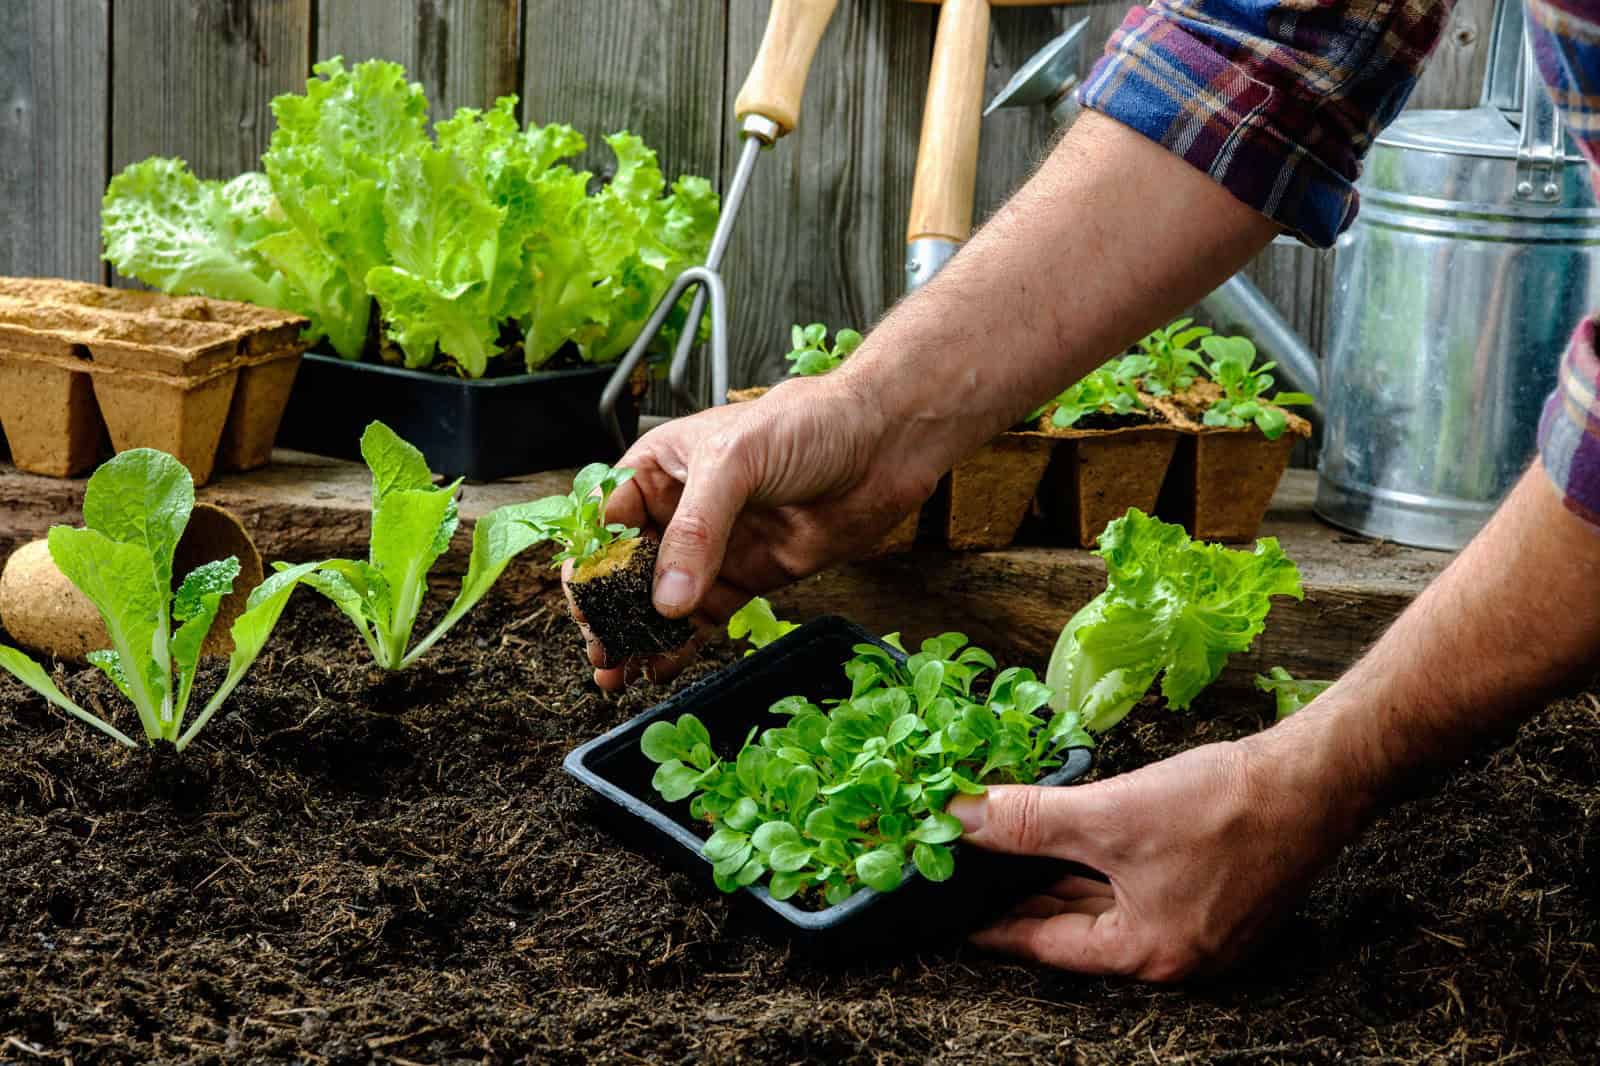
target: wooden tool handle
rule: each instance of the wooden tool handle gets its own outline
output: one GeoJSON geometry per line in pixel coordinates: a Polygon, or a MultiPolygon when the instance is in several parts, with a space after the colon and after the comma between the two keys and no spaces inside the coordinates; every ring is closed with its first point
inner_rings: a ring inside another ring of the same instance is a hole
{"type": "Polygon", "coordinates": [[[975,190],[977,158],[989,24],[989,0],[944,0],[940,14],[924,114],[907,237],[908,242],[931,236],[963,242],[970,234],[975,190]]]}
{"type": "Polygon", "coordinates": [[[782,135],[790,132],[797,126],[805,83],[816,48],[837,5],[837,0],[774,0],[757,57],[736,99],[735,114],[741,120],[752,113],[778,123],[782,135]]]}

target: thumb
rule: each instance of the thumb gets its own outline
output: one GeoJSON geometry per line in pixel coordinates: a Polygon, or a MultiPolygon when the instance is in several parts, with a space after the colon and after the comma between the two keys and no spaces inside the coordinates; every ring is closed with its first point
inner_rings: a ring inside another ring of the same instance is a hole
{"type": "Polygon", "coordinates": [[[654,596],[655,607],[665,617],[683,617],[693,612],[710,589],[722,566],[733,524],[752,493],[745,471],[746,465],[736,453],[736,447],[716,442],[713,447],[697,452],[690,464],[681,497],[660,541],[654,596]]]}
{"type": "Polygon", "coordinates": [[[1097,869],[1104,869],[1104,844],[1092,830],[1101,821],[1092,814],[1094,786],[1064,787],[1006,785],[989,787],[983,795],[961,795],[952,800],[947,811],[959,819],[966,831],[964,840],[987,850],[1020,855],[1035,855],[1075,861],[1097,869]]]}

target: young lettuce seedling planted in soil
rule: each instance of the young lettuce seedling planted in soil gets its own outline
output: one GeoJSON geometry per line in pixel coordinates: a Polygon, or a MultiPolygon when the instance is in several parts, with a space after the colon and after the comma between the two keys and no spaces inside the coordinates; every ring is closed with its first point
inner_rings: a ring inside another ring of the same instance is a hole
{"type": "Polygon", "coordinates": [[[529,506],[536,512],[526,522],[563,548],[555,560],[558,564],[570,559],[574,564],[568,587],[579,615],[610,655],[618,659],[663,653],[683,646],[693,635],[693,626],[685,619],[667,619],[654,610],[652,595],[658,547],[655,541],[639,536],[639,530],[604,521],[606,508],[615,489],[633,476],[633,470],[594,463],[578,471],[569,495],[549,497],[529,506]]]}
{"type": "Polygon", "coordinates": [[[691,715],[652,724],[641,737],[641,750],[658,765],[652,784],[669,803],[690,799],[690,814],[714,829],[703,849],[719,887],[727,893],[765,880],[774,899],[798,898],[807,905],[837,905],[864,885],[885,893],[901,886],[908,863],[930,881],[950,878],[956,859],[948,845],[962,834],[961,824],[944,809],[956,793],[981,793],[988,783],[1033,782],[1060,763],[1065,748],[1092,744],[1074,712],[1045,712],[1051,694],[1028,669],[1011,668],[996,675],[985,696],[977,694],[981,677],[996,667],[992,656],[954,632],[925,641],[904,663],[877,644],[859,644],[844,668],[852,694],[823,708],[798,695],[781,700],[770,708],[788,723],[750,735],[732,760],[718,758],[704,724],[691,715]]]}
{"type": "Polygon", "coordinates": [[[1276,720],[1282,720],[1296,713],[1323,692],[1332,686],[1334,682],[1325,680],[1296,680],[1284,667],[1276,666],[1270,669],[1268,675],[1256,675],[1255,682],[1257,689],[1274,695],[1276,704],[1276,720]]]}
{"type": "MultiPolygon", "coordinates": [[[[169,455],[146,448],[121,453],[99,468],[89,480],[83,501],[85,528],[53,527],[47,541],[54,565],[96,606],[114,647],[88,656],[136,707],[147,741],[172,743],[180,752],[191,742],[242,679],[271,634],[296,583],[312,568],[308,565],[290,568],[269,578],[251,593],[246,608],[231,627],[233,647],[224,680],[186,730],[184,725],[203,643],[241,568],[233,557],[201,565],[187,575],[173,593],[173,558],[194,506],[194,482],[185,467],[169,455]]],[[[134,740],[62,693],[42,667],[21,652],[0,645],[0,666],[58,707],[129,747],[138,747],[134,740]]]]}
{"type": "Polygon", "coordinates": [[[1107,562],[1107,588],[1075,614],[1060,635],[1048,667],[1047,680],[1056,710],[1078,712],[1086,729],[1101,733],[1123,719],[1160,676],[1162,693],[1171,709],[1184,709],[1219,676],[1230,653],[1246,651],[1264,627],[1272,595],[1303,597],[1298,570],[1272,537],[1257,540],[1253,553],[1190,540],[1183,529],[1132,510],[1106,527],[1096,553],[1107,562]]]}
{"type": "Polygon", "coordinates": [[[1206,408],[1203,419],[1206,426],[1242,428],[1253,423],[1268,440],[1277,440],[1288,428],[1288,419],[1281,407],[1314,403],[1312,397],[1304,393],[1280,392],[1268,399],[1265,394],[1275,385],[1269,373],[1277,364],[1271,362],[1255,366],[1256,350],[1252,342],[1242,337],[1208,336],[1200,343],[1210,359],[1206,367],[1209,377],[1222,390],[1222,397],[1206,408]]]}
{"type": "Polygon", "coordinates": [[[862,333],[848,328],[837,330],[831,350],[828,344],[826,326],[820,323],[814,323],[804,327],[793,325],[791,332],[792,349],[785,357],[791,364],[790,376],[819,376],[837,368],[863,341],[862,333]]]}
{"type": "Polygon", "coordinates": [[[336,559],[314,564],[303,580],[326,596],[354,623],[377,663],[387,670],[403,670],[424,654],[482,599],[517,554],[548,538],[539,527],[527,524],[544,501],[504,506],[482,517],[475,525],[468,569],[454,603],[431,631],[413,647],[409,646],[427,591],[427,574],[448,548],[458,524],[456,496],[460,481],[438,488],[422,454],[380,422],[373,422],[363,435],[360,448],[372,474],[372,527],[367,561],[336,559]]]}

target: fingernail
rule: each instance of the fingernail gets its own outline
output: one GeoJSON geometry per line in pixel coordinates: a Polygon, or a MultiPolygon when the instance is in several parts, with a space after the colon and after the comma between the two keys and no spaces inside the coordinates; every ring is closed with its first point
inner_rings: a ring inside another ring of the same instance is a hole
{"type": "Polygon", "coordinates": [[[961,822],[965,832],[969,834],[981,830],[986,820],[987,806],[987,796],[959,795],[950,802],[947,808],[948,813],[954,816],[961,822]]]}
{"type": "Polygon", "coordinates": [[[657,578],[654,591],[654,602],[658,610],[663,613],[681,614],[693,606],[694,583],[688,572],[674,568],[667,570],[657,578]]]}

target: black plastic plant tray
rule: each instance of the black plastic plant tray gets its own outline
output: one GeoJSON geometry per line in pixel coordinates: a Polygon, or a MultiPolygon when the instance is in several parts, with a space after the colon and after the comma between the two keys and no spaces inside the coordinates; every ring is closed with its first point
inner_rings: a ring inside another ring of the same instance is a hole
{"type": "MultiPolygon", "coordinates": [[[[482,481],[617,459],[616,444],[598,412],[599,398],[615,367],[599,366],[472,380],[374,363],[346,361],[330,355],[307,352],[295,382],[277,440],[280,446],[338,458],[360,459],[359,440],[367,424],[378,419],[421,450],[433,471],[445,477],[482,481]]],[[[638,408],[632,396],[625,390],[617,414],[630,438],[637,432],[638,408]]]]}
{"type": "MultiPolygon", "coordinates": [[[[666,804],[650,784],[656,766],[638,750],[642,733],[653,722],[693,712],[707,727],[720,756],[732,757],[754,724],[764,728],[787,720],[767,710],[778,699],[798,693],[813,701],[849,696],[849,683],[841,670],[857,643],[884,643],[844,618],[829,616],[817,619],[725,669],[690,686],[645,713],[571,751],[563,764],[567,772],[601,796],[598,812],[604,822],[637,849],[666,859],[715,893],[711,863],[700,852],[705,830],[688,817],[688,801],[666,804]]],[[[889,894],[863,888],[845,902],[815,912],[772,898],[762,887],[739,891],[746,910],[768,934],[780,936],[806,952],[841,956],[921,949],[971,930],[1064,873],[1062,865],[1051,860],[1000,855],[957,844],[956,873],[944,883],[929,882],[913,870],[899,889],[889,894]]],[[[1039,782],[1044,785],[1065,785],[1083,778],[1093,763],[1089,749],[1070,749],[1063,765],[1039,782]]]]}

